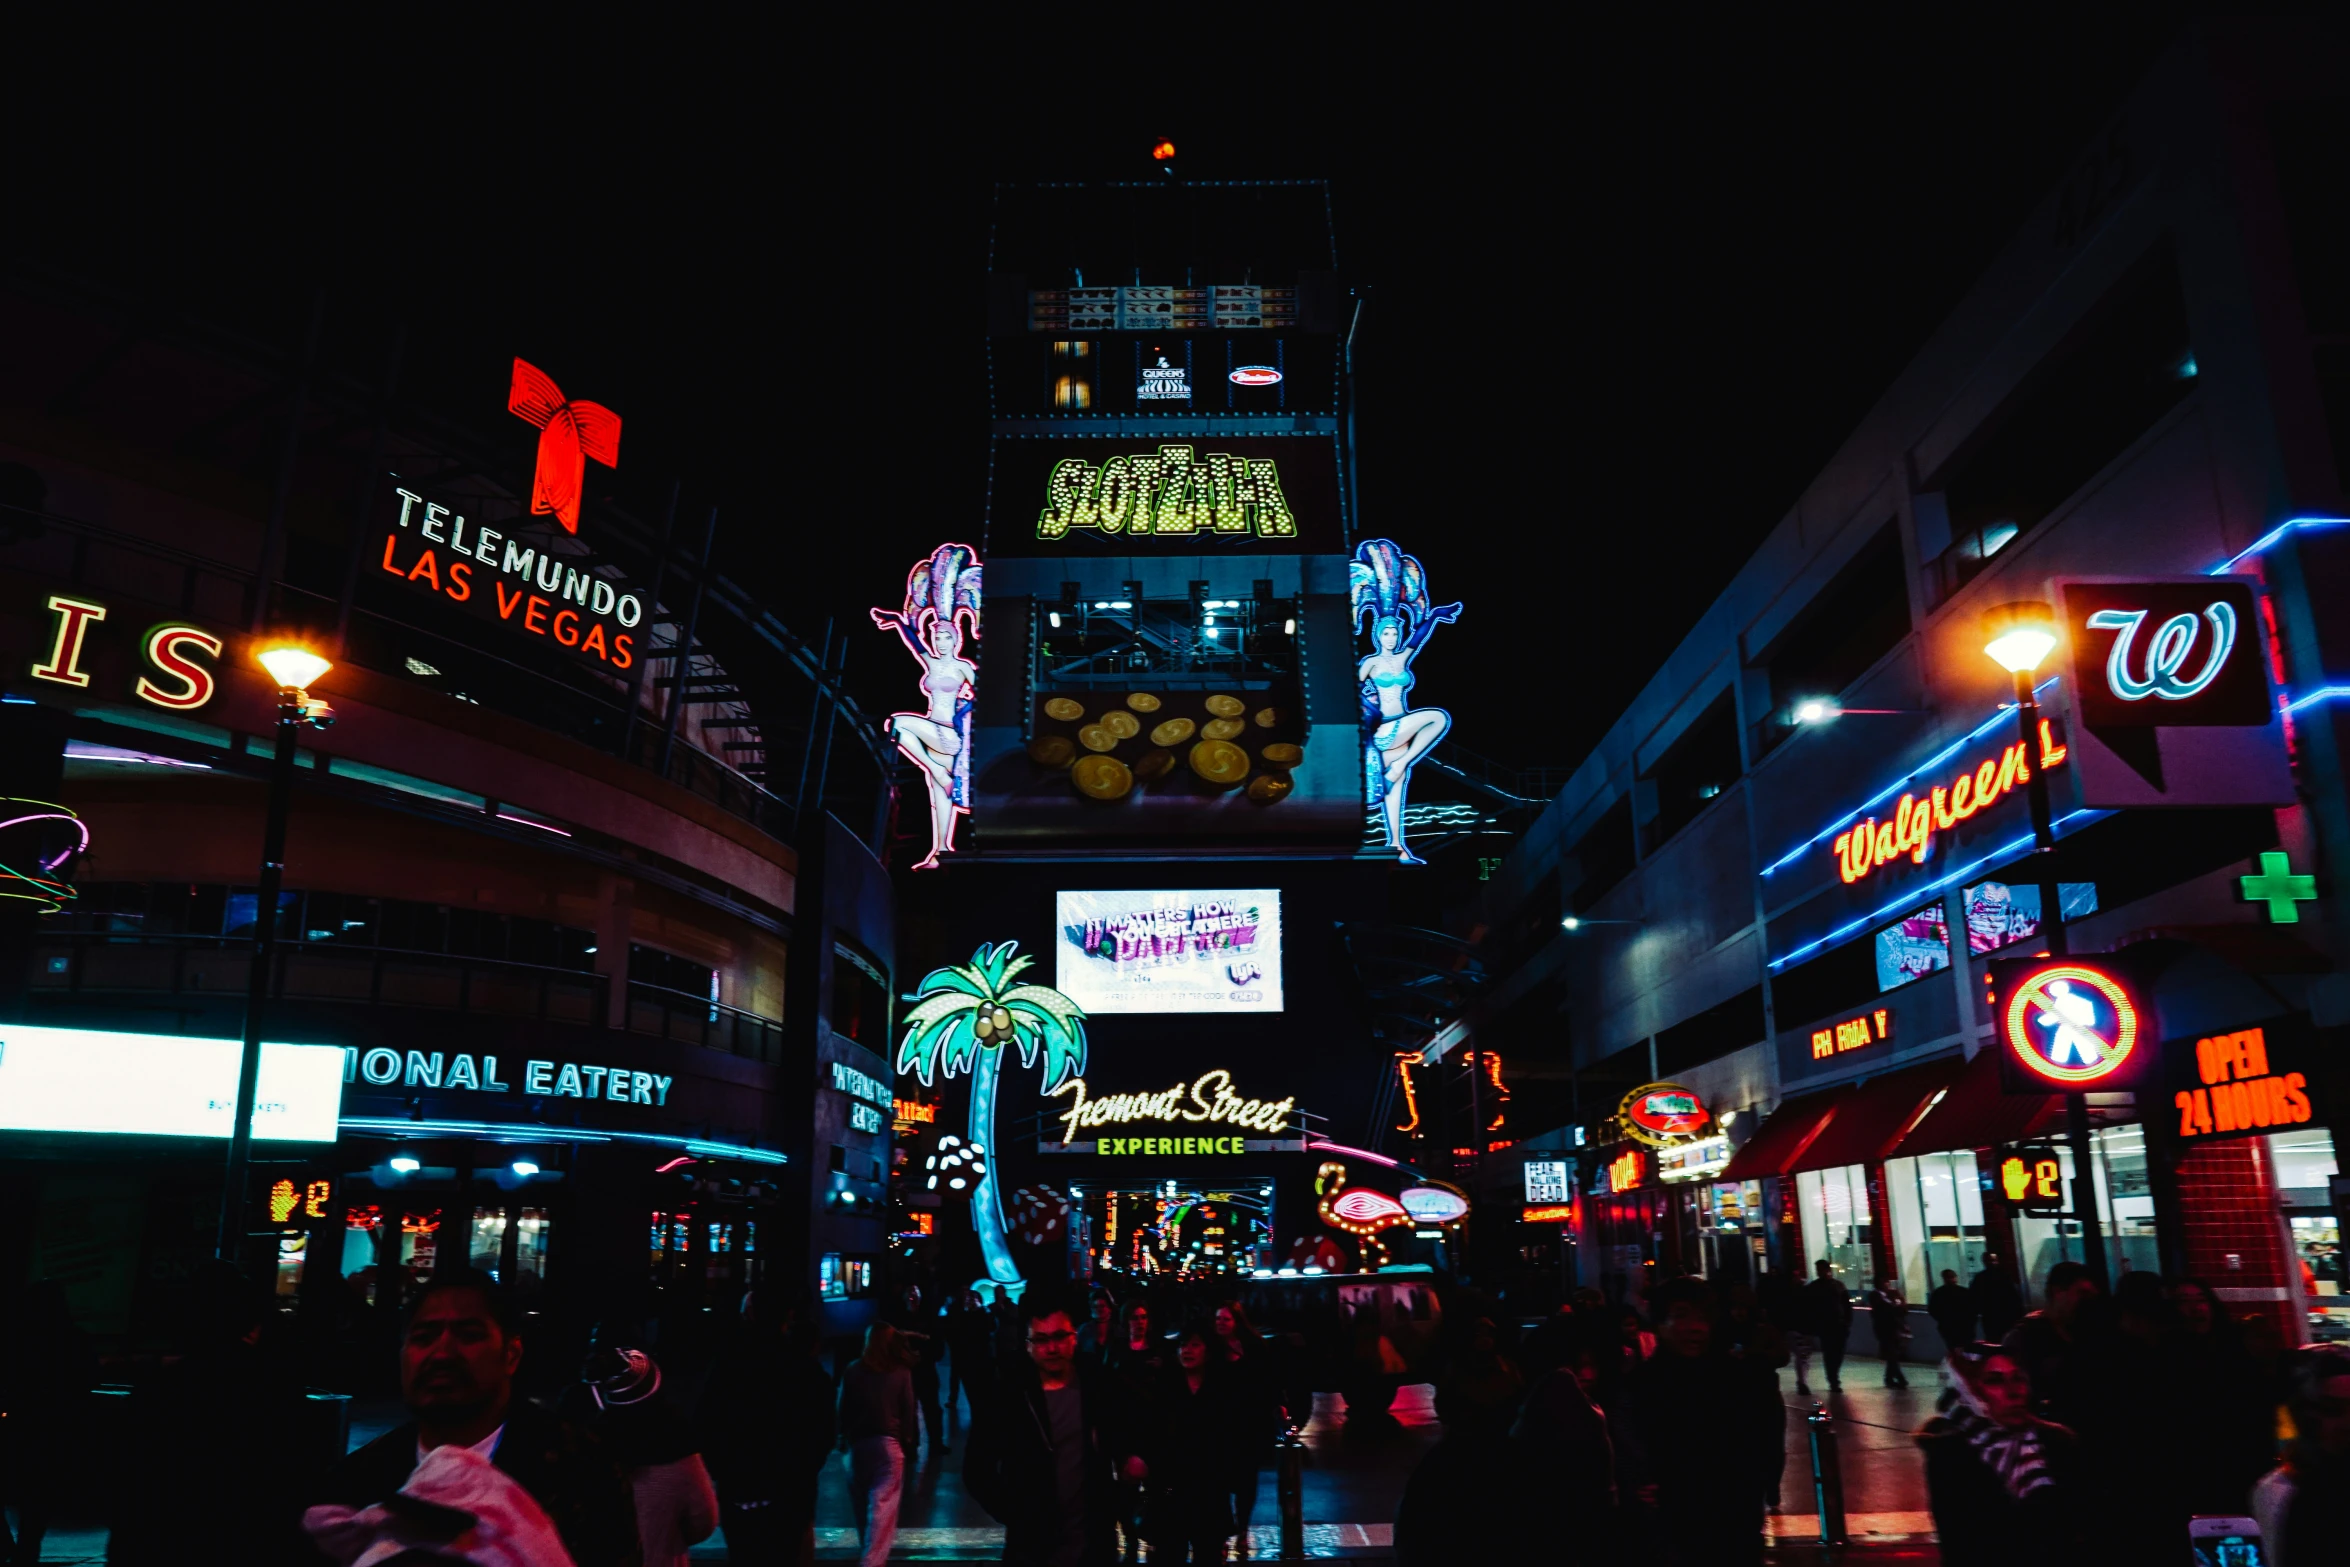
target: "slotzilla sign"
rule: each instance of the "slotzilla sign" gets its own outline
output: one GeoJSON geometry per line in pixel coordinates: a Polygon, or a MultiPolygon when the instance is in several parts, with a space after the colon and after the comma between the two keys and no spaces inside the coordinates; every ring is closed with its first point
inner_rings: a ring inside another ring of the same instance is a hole
{"type": "Polygon", "coordinates": [[[2267,667],[2268,637],[2256,580],[2239,576],[2168,579],[2061,579],[2055,584],[2069,660],[2065,684],[2075,720],[2072,750],[2084,806],[2290,804],[2294,799],[2267,667]]]}

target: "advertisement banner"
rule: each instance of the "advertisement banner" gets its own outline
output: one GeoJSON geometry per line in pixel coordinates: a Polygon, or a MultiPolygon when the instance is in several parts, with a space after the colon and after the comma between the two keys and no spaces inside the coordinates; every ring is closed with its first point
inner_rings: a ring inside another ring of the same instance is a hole
{"type": "MultiPolygon", "coordinates": [[[[242,1043],[236,1040],[0,1024],[0,1130],[227,1138],[233,1124],[242,1043]]],[[[256,1140],[334,1142],[338,1135],[346,1052],[339,1046],[263,1043],[251,1133],[256,1140]]]]}
{"type": "Polygon", "coordinates": [[[1280,903],[1278,889],[1188,890],[1176,891],[1064,891],[1057,893],[1057,987],[1089,1013],[1276,1013],[1283,1010],[1280,903]]]}

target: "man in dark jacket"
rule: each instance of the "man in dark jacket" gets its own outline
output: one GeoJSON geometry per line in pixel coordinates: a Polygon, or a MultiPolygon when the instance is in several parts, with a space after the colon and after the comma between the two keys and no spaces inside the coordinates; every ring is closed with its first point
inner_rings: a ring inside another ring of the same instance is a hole
{"type": "Polygon", "coordinates": [[[1927,1310],[1940,1335],[1946,1352],[1964,1348],[1974,1341],[1978,1307],[1974,1294],[1965,1286],[1960,1284],[1955,1270],[1945,1269],[1941,1272],[1942,1284],[1930,1293],[1927,1300],[1927,1310]]]}
{"type": "Polygon", "coordinates": [[[1013,1330],[1024,1334],[1025,1358],[1007,1369],[999,1394],[979,1411],[966,1450],[962,1474],[969,1494],[1006,1528],[1004,1561],[1036,1567],[1069,1567],[1110,1562],[1116,1557],[1114,1480],[1121,1470],[1138,1482],[1148,1471],[1117,1430],[1112,1404],[1100,1383],[1076,1362],[1077,1327],[1066,1305],[1031,1293],[1013,1330]]]}
{"type": "Polygon", "coordinates": [[[743,1562],[770,1563],[805,1559],[811,1551],[818,1478],[834,1447],[837,1425],[833,1380],[816,1357],[806,1301],[765,1286],[745,1297],[742,1313],[743,1336],[713,1370],[700,1412],[705,1456],[720,1502],[720,1520],[730,1553],[743,1562]]]}
{"type": "Polygon", "coordinates": [[[1853,1310],[1848,1289],[1835,1275],[1832,1264],[1825,1258],[1815,1263],[1816,1277],[1803,1287],[1807,1313],[1820,1345],[1829,1391],[1839,1391],[1841,1371],[1850,1332],[1853,1310]]]}
{"type": "Polygon", "coordinates": [[[1969,1288],[1975,1300],[1982,1338],[1992,1342],[2001,1342],[2024,1314],[2021,1294],[1999,1254],[1986,1252],[1983,1257],[1983,1268],[1969,1288]]]}
{"type": "Polygon", "coordinates": [[[1675,1280],[1658,1292],[1658,1352],[1627,1375],[1619,1397],[1620,1419],[1610,1420],[1634,1533],[1646,1541],[1659,1567],[1758,1567],[1762,1560],[1765,1504],[1780,1471],[1786,1411],[1776,1389],[1776,1376],[1721,1353],[1712,1300],[1696,1280],[1675,1280]]]}
{"type": "Polygon", "coordinates": [[[431,1278],[411,1306],[401,1354],[401,1390],[413,1418],[345,1458],[323,1500],[355,1507],[371,1506],[401,1489],[427,1451],[450,1444],[472,1447],[518,1483],[546,1511],[578,1567],[640,1567],[641,1557],[632,1493],[627,1475],[591,1431],[520,1398],[514,1385],[524,1348],[509,1307],[494,1281],[467,1269],[431,1278]]]}

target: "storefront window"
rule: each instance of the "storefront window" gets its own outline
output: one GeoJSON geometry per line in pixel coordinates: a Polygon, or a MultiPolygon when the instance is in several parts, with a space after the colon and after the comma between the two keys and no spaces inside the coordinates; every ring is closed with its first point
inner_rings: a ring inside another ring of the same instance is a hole
{"type": "Polygon", "coordinates": [[[535,1207],[515,1209],[501,1207],[476,1209],[473,1218],[470,1263],[510,1289],[528,1290],[544,1278],[549,1228],[545,1210],[535,1207]]]}
{"type": "Polygon", "coordinates": [[[1946,1269],[1956,1272],[1961,1282],[1970,1282],[1981,1271],[1986,1232],[1974,1152],[1967,1150],[1888,1160],[1885,1165],[1885,1188],[1892,1238],[1904,1293],[1912,1303],[1923,1303],[1946,1269]]]}
{"type": "Polygon", "coordinates": [[[1767,1269],[1766,1215],[1763,1211],[1761,1181],[1716,1183],[1697,1189],[1697,1214],[1704,1276],[1722,1283],[1752,1282],[1767,1269]]]}
{"type": "MultiPolygon", "coordinates": [[[[2160,1271],[2153,1205],[2142,1126],[2134,1124],[2095,1130],[2091,1135],[2097,1178],[2097,1203],[2111,1277],[2134,1271],[2160,1271]]],[[[2078,1222],[2070,1217],[2047,1218],[2020,1216],[2014,1221],[2024,1297],[2034,1307],[2042,1303],[2048,1271],[2059,1261],[2086,1259],[2078,1222]]],[[[2054,1150],[2063,1173],[2064,1202],[2069,1213],[2075,1206],[2072,1149],[2060,1140],[2054,1150]]]]}
{"type": "Polygon", "coordinates": [[[2339,1220],[2331,1193],[2331,1181],[2339,1171],[2330,1132],[2321,1129],[2301,1129],[2268,1137],[2280,1198],[2286,1211],[2311,1339],[2328,1342],[2350,1340],[2350,1295],[2345,1294],[2346,1279],[2339,1220]]]}
{"type": "Polygon", "coordinates": [[[275,1280],[275,1296],[281,1302],[291,1302],[298,1293],[302,1268],[309,1237],[305,1231],[280,1231],[275,1280]]]}
{"type": "Polygon", "coordinates": [[[1828,1260],[1839,1279],[1850,1288],[1865,1288],[1872,1279],[1875,1224],[1869,1200],[1864,1166],[1850,1165],[1823,1171],[1799,1173],[1796,1178],[1799,1210],[1807,1261],[1828,1260]]]}

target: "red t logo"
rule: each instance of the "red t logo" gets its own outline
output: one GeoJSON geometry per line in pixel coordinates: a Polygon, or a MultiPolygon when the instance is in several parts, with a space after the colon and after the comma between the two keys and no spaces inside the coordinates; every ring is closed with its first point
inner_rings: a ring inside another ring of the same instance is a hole
{"type": "Polygon", "coordinates": [[[532,514],[553,514],[567,531],[576,534],[582,493],[585,458],[592,457],[605,466],[616,467],[621,428],[621,416],[597,403],[567,400],[550,376],[519,357],[514,361],[509,410],[541,429],[531,503],[532,514]]]}

